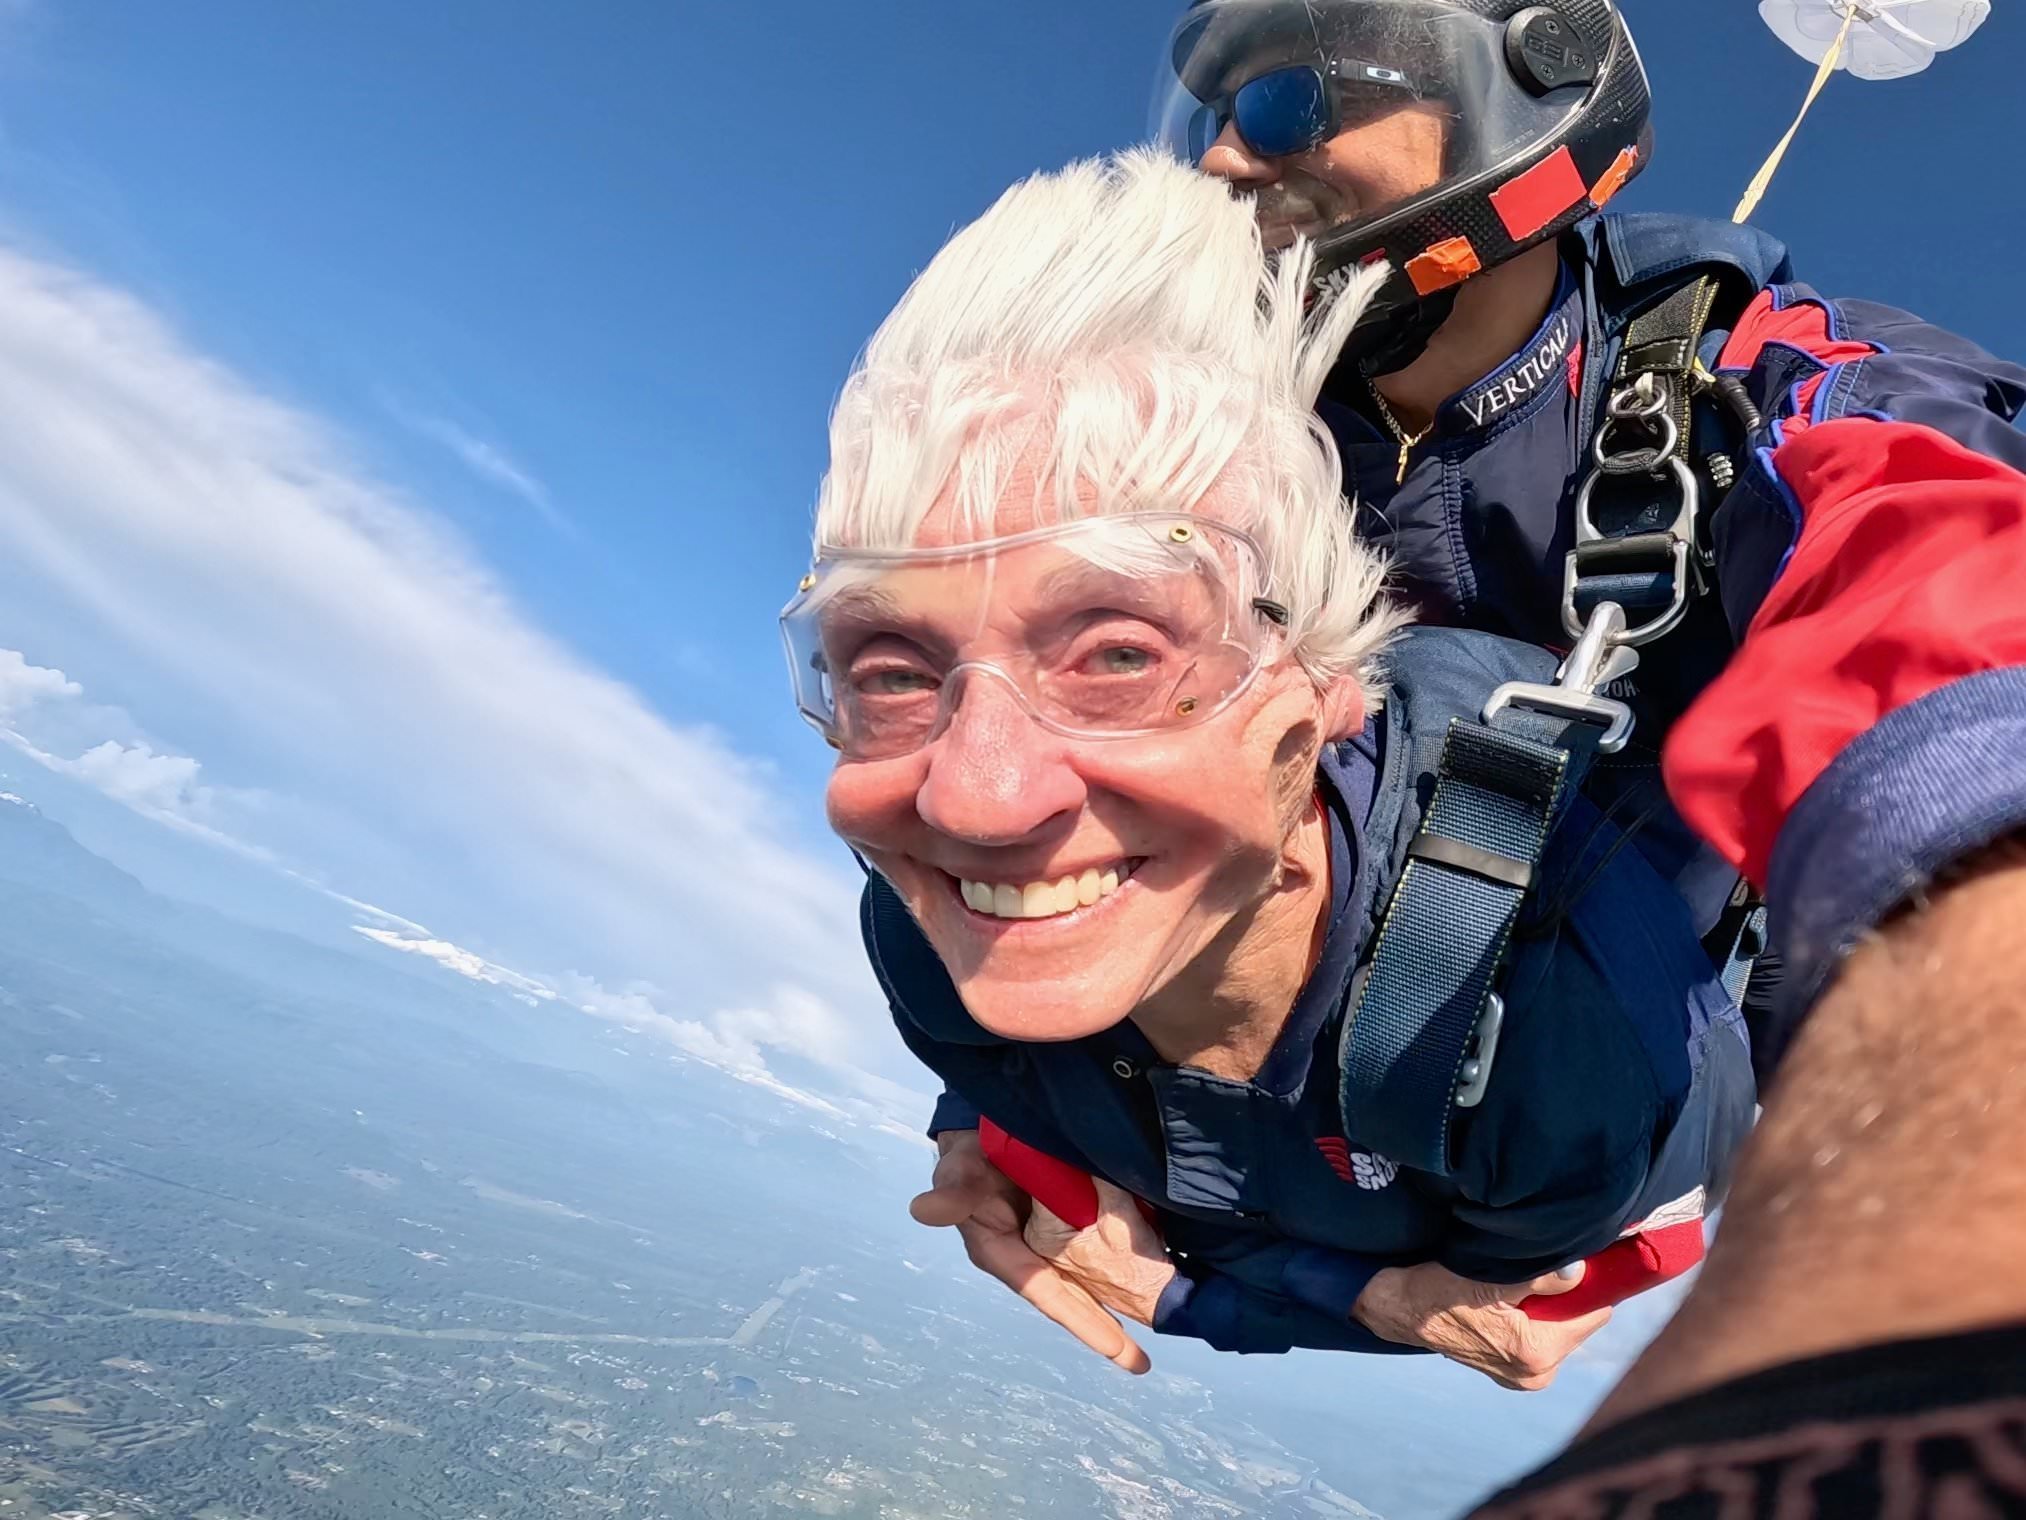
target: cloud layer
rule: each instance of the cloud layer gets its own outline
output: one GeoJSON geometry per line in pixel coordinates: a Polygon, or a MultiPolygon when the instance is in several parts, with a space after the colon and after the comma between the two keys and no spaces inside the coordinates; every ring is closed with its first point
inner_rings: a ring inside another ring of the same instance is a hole
{"type": "Polygon", "coordinates": [[[51,771],[90,786],[142,816],[261,864],[278,865],[273,853],[234,835],[220,816],[239,807],[257,809],[263,800],[259,793],[217,788],[199,780],[202,765],[192,757],[158,752],[124,711],[87,703],[83,687],[60,670],[31,664],[18,650],[0,649],[0,741],[51,771]],[[72,756],[65,735],[92,734],[95,742],[72,756]],[[99,733],[118,733],[129,738],[96,737],[99,733]]]}
{"type": "Polygon", "coordinates": [[[0,638],[26,655],[0,655],[0,707],[81,707],[80,685],[111,688],[136,719],[72,741],[38,756],[162,822],[195,825],[439,929],[445,940],[527,965],[591,967],[608,984],[668,987],[670,1006],[718,1012],[715,1037],[751,1046],[820,1039],[825,1060],[900,1069],[855,941],[854,878],[837,853],[785,839],[762,766],[706,729],[671,720],[535,626],[465,543],[399,489],[369,476],[332,430],[210,360],[142,303],[79,272],[0,248],[0,533],[11,550],[0,568],[0,638]],[[223,794],[271,803],[231,809],[244,834],[218,819],[223,794]],[[822,1021],[781,1015],[798,998],[828,1014],[822,1021]]]}
{"type": "Polygon", "coordinates": [[[420,413],[401,405],[389,404],[389,411],[414,432],[444,447],[477,478],[516,497],[534,509],[552,529],[575,538],[576,528],[555,504],[548,487],[509,455],[505,448],[443,418],[420,413]]]}

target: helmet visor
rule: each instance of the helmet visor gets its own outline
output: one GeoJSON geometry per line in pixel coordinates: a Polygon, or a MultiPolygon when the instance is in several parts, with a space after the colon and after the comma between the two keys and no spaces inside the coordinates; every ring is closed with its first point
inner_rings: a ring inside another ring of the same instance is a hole
{"type": "MultiPolygon", "coordinates": [[[[1170,36],[1155,85],[1151,126],[1154,139],[1198,166],[1217,143],[1271,164],[1273,174],[1247,178],[1270,247],[1376,227],[1484,176],[1494,177],[1561,133],[1584,102],[1589,86],[1578,82],[1535,94],[1507,62],[1505,26],[1442,0],[1204,0],[1188,9],[1170,36]]],[[[1566,33],[1567,66],[1585,74],[1598,60],[1583,60],[1579,38],[1566,33]]]]}
{"type": "Polygon", "coordinates": [[[1260,553],[1247,535],[1207,519],[1177,514],[1134,514],[1097,518],[952,548],[897,551],[826,550],[780,619],[798,708],[835,746],[853,758],[876,759],[911,753],[937,738],[978,676],[1002,682],[1036,722],[1073,737],[1114,738],[1157,732],[1203,722],[1239,696],[1262,666],[1286,612],[1260,596],[1260,553]]]}

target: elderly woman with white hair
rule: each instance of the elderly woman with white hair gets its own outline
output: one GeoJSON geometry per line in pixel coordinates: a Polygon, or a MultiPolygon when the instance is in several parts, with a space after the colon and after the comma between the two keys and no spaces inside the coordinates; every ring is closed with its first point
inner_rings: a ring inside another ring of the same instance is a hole
{"type": "Polygon", "coordinates": [[[868,867],[865,939],[903,1040],[946,1088],[930,1128],[943,1154],[915,1217],[959,1230],[974,1261],[1107,1357],[1139,1370],[1147,1359],[1114,1316],[1236,1350],[1438,1350],[1513,1386],[1539,1386],[1610,1311],[1558,1312],[1552,1296],[1634,1277],[1665,1275],[1750,1121],[1753,1097],[1742,1028],[1678,898],[1581,788],[1590,762],[1622,743],[1628,715],[1600,689],[1616,671],[1593,640],[1568,662],[1482,634],[1412,629],[1383,596],[1384,564],[1354,536],[1333,445],[1310,409],[1358,305],[1357,281],[1311,303],[1303,247],[1267,266],[1250,212],[1221,186],[1150,154],[1130,154],[1025,181],[943,248],[874,337],[836,405],[811,570],[782,619],[799,705],[838,752],[827,795],[829,821],[868,867]]]}

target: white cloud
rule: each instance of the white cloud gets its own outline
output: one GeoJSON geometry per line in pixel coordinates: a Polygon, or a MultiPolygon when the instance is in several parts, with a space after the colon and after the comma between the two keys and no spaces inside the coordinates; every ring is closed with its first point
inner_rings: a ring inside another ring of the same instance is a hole
{"type": "Polygon", "coordinates": [[[360,915],[376,923],[407,931],[412,936],[427,938],[429,930],[418,923],[367,902],[333,891],[321,883],[292,871],[287,873],[360,915]]]}
{"type": "Polygon", "coordinates": [[[80,697],[83,689],[59,670],[30,665],[19,651],[0,648],[0,718],[7,718],[40,702],[80,697]]]}
{"type": "MultiPolygon", "coordinates": [[[[613,993],[594,978],[574,972],[560,979],[567,992],[432,934],[423,924],[335,891],[278,859],[271,851],[225,833],[203,820],[213,812],[219,790],[198,781],[202,766],[192,757],[158,753],[148,741],[103,740],[72,759],[50,752],[11,728],[0,728],[0,738],[51,770],[84,782],[143,815],[267,865],[371,921],[352,925],[354,932],[390,950],[426,959],[468,979],[508,990],[533,1005],[558,1003],[664,1041],[678,1050],[830,1118],[863,1122],[913,1142],[930,1096],[862,1069],[856,1062],[861,1031],[825,1000],[794,984],[773,984],[762,1002],[725,1009],[702,1019],[676,1018],[661,1011],[664,995],[648,986],[613,993]],[[783,1050],[829,1070],[851,1090],[839,1102],[783,1081],[768,1064],[767,1051],[783,1050]]],[[[0,714],[24,716],[58,707],[130,729],[132,720],[117,709],[85,707],[83,687],[59,670],[30,664],[18,651],[0,649],[0,714]]]]}
{"type": "Polygon", "coordinates": [[[414,954],[433,961],[471,980],[506,987],[541,1001],[552,1001],[556,996],[555,992],[539,981],[489,961],[448,941],[427,937],[419,937],[365,925],[353,925],[354,932],[386,947],[400,952],[414,954]]]}
{"type": "Polygon", "coordinates": [[[920,1139],[932,1095],[862,1069],[853,1058],[861,1032],[836,1009],[799,986],[774,985],[764,1003],[721,1010],[702,1018],[679,1018],[662,1011],[663,995],[652,987],[636,987],[616,992],[579,973],[558,979],[560,995],[578,1010],[668,1042],[691,1056],[810,1108],[861,1122],[912,1141],[920,1139]],[[849,1090],[818,1095],[784,1081],[769,1064],[768,1051],[781,1051],[828,1068],[849,1090]]]}
{"type": "Polygon", "coordinates": [[[200,763],[192,757],[157,752],[148,740],[103,739],[71,758],[54,750],[55,740],[38,741],[27,732],[56,711],[58,730],[85,726],[133,731],[132,719],[118,709],[85,705],[83,687],[59,670],[30,664],[18,650],[0,649],[0,740],[51,771],[85,783],[141,815],[262,864],[276,864],[273,853],[234,835],[218,818],[222,803],[240,807],[259,804],[259,793],[236,789],[224,790],[199,782],[200,763]]]}
{"type": "Polygon", "coordinates": [[[702,1019],[678,1018],[663,1011],[657,990],[641,987],[617,991],[575,972],[549,982],[508,968],[414,926],[410,935],[357,924],[355,932],[391,950],[422,957],[471,980],[508,989],[531,1004],[557,1003],[666,1043],[682,1053],[829,1118],[859,1122],[910,1143],[927,1144],[920,1128],[932,1101],[930,1094],[860,1069],[854,1062],[855,1033],[840,1013],[801,988],[777,985],[767,1006],[725,1010],[702,1019]],[[768,1063],[768,1050],[782,1050],[828,1068],[849,1090],[821,1095],[783,1080],[768,1063]]]}
{"type": "MultiPolygon", "coordinates": [[[[856,942],[855,872],[825,841],[791,842],[765,767],[704,728],[674,723],[536,626],[461,540],[399,490],[369,476],[325,425],[269,397],[193,348],[139,301],[73,270],[0,248],[0,599],[0,639],[92,673],[149,721],[204,735],[207,762],[256,781],[276,803],[248,837],[294,870],[440,926],[430,938],[508,946],[521,964],[595,966],[610,983],[678,987],[683,1006],[739,1010],[711,1031],[735,1053],[770,1039],[809,1039],[824,1060],[905,1069],[856,942]]],[[[64,752],[73,772],[160,816],[213,827],[223,790],[140,733],[102,732],[64,752]]],[[[68,679],[22,662],[0,668],[0,692],[68,679]]]]}
{"type": "Polygon", "coordinates": [[[124,745],[108,739],[70,762],[71,772],[110,795],[143,811],[180,811],[208,806],[209,789],[196,782],[200,763],[187,756],[157,755],[148,744],[124,745]]]}
{"type": "Polygon", "coordinates": [[[576,536],[576,527],[556,506],[547,486],[511,457],[502,446],[489,441],[448,420],[393,405],[389,408],[404,425],[445,447],[477,477],[517,497],[535,509],[549,526],[572,537],[576,536]]]}

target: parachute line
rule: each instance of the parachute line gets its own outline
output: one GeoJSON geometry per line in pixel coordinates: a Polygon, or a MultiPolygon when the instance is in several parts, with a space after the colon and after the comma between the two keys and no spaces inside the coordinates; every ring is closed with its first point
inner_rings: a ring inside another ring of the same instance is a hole
{"type": "Polygon", "coordinates": [[[1853,4],[1845,8],[1841,26],[1834,41],[1819,63],[1814,79],[1794,120],[1748,185],[1732,216],[1733,223],[1743,223],[1749,218],[1760,202],[1804,120],[1837,65],[1859,12],[1859,7],[1853,4]]]}

